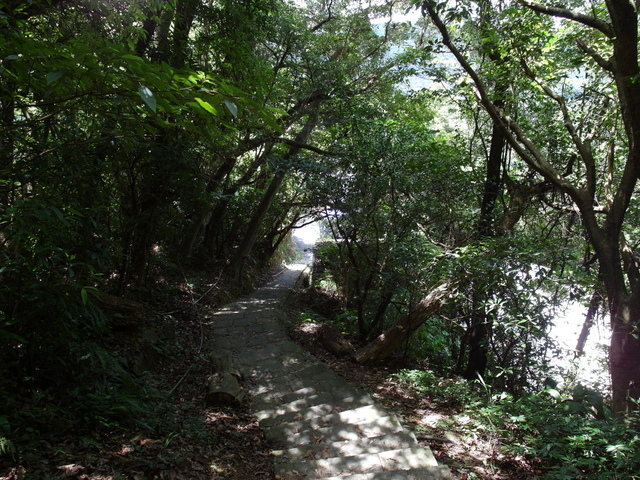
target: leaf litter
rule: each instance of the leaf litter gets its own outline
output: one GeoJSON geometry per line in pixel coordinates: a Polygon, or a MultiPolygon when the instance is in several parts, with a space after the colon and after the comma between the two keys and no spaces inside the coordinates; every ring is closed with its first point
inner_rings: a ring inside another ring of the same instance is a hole
{"type": "MultiPolygon", "coordinates": [[[[159,276],[164,294],[156,291],[140,294],[145,304],[153,303],[158,311],[171,313],[171,322],[175,327],[175,344],[164,351],[159,361],[144,376],[149,388],[156,393],[147,413],[141,416],[133,427],[111,424],[103,426],[92,432],[54,434],[44,434],[31,445],[24,445],[17,458],[0,457],[0,480],[58,479],[81,480],[249,480],[274,480],[273,460],[262,430],[246,402],[236,407],[211,407],[205,401],[207,379],[212,372],[206,349],[210,341],[206,320],[215,309],[233,298],[234,293],[208,287],[216,280],[212,277],[186,282],[186,274],[164,274],[159,276]],[[194,297],[208,291],[207,295],[199,298],[195,309],[194,297]],[[193,283],[202,285],[199,292],[194,291],[193,283]]],[[[117,345],[118,353],[133,365],[143,343],[138,338],[117,334],[117,338],[110,340],[117,345]]],[[[190,271],[189,277],[202,275],[200,271],[190,271]]]]}

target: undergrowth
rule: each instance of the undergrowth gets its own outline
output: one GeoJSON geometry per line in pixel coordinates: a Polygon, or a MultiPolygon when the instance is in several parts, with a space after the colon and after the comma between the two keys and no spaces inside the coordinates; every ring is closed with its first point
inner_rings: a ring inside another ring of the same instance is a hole
{"type": "Polygon", "coordinates": [[[611,416],[604,406],[598,393],[580,386],[569,392],[560,392],[552,383],[539,393],[516,398],[509,394],[492,392],[481,382],[471,383],[458,379],[441,379],[431,372],[419,370],[405,370],[397,376],[410,383],[417,391],[439,403],[447,404],[459,413],[445,420],[443,427],[451,428],[454,424],[462,436],[481,435],[499,439],[504,453],[511,456],[523,456],[537,465],[543,473],[540,478],[547,480],[569,480],[586,479],[609,480],[638,480],[640,476],[640,416],[627,417],[624,422],[611,416]],[[457,421],[456,416],[465,417],[465,421],[457,421]]]}

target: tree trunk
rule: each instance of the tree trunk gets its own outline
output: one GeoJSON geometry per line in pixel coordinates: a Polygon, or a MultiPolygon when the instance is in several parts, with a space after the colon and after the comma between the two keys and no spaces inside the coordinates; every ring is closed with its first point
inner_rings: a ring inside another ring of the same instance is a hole
{"type": "Polygon", "coordinates": [[[638,335],[638,326],[640,314],[640,306],[635,299],[622,298],[619,296],[609,303],[611,322],[611,340],[609,354],[609,359],[612,388],[612,403],[613,411],[619,414],[623,414],[637,409],[637,405],[634,400],[640,399],[640,339],[638,335]]]}
{"type": "MultiPolygon", "coordinates": [[[[502,172],[503,160],[506,149],[506,137],[499,124],[494,121],[492,125],[491,139],[486,166],[486,174],[479,221],[477,227],[477,237],[479,241],[495,236],[496,232],[495,217],[496,202],[502,193],[504,185],[502,172]]],[[[487,312],[484,302],[479,299],[480,294],[484,298],[491,297],[494,293],[492,287],[487,291],[481,292],[474,288],[472,306],[471,320],[467,337],[469,352],[465,378],[472,379],[485,375],[488,359],[488,345],[492,336],[493,316],[487,312]]],[[[496,108],[505,109],[505,97],[509,91],[509,81],[506,77],[498,80],[493,93],[493,104],[496,108]]],[[[483,36],[488,36],[493,14],[491,2],[487,1],[480,1],[480,26],[483,36]]],[[[505,62],[498,45],[493,41],[482,44],[484,52],[494,65],[501,65],[505,62]]]]}
{"type": "Polygon", "coordinates": [[[245,381],[245,373],[238,367],[233,358],[232,353],[228,350],[216,348],[217,349],[209,354],[209,359],[213,368],[214,373],[219,374],[223,374],[227,373],[236,377],[238,381],[245,381]]]}
{"type": "MultiPolygon", "coordinates": [[[[612,330],[612,336],[609,356],[612,385],[612,398],[614,413],[624,413],[637,407],[636,401],[640,399],[640,340],[637,335],[640,324],[640,278],[636,261],[623,261],[619,241],[623,237],[625,221],[640,173],[640,83],[632,80],[640,77],[640,66],[638,62],[638,19],[636,3],[628,0],[606,0],[609,21],[595,16],[578,14],[565,8],[521,1],[521,5],[540,14],[577,21],[604,35],[613,49],[611,57],[605,60],[583,41],[578,43],[581,50],[614,78],[616,86],[616,99],[625,129],[627,155],[615,187],[611,191],[605,216],[598,218],[595,210],[599,171],[589,141],[579,136],[568,111],[563,112],[565,126],[573,141],[577,156],[586,174],[574,183],[569,176],[562,175],[540,148],[526,134],[521,125],[509,118],[491,102],[485,83],[476,70],[452,40],[433,0],[423,2],[423,12],[430,17],[442,36],[443,42],[472,79],[477,89],[481,104],[495,122],[501,127],[510,146],[530,168],[571,198],[580,212],[584,229],[597,255],[602,281],[607,294],[612,330]]],[[[565,99],[543,84],[543,89],[546,95],[559,101],[561,110],[566,107],[565,99]]],[[[533,72],[523,65],[523,74],[535,79],[533,72]]]]}
{"type": "Polygon", "coordinates": [[[519,221],[530,202],[534,197],[552,191],[554,187],[550,182],[542,182],[532,185],[528,185],[524,183],[519,183],[508,178],[506,181],[507,190],[509,194],[509,202],[498,227],[500,234],[506,234],[512,231],[518,221],[519,221]]]}
{"type": "MultiPolygon", "coordinates": [[[[192,255],[193,248],[201,233],[206,231],[206,226],[212,217],[213,205],[210,204],[193,213],[193,220],[184,237],[182,245],[182,252],[184,256],[188,257],[192,255]]],[[[237,161],[237,156],[226,156],[220,165],[209,180],[205,190],[205,195],[208,197],[220,191],[222,184],[236,165],[237,161]]],[[[208,251],[213,252],[213,247],[208,251]]]]}
{"type": "MultiPolygon", "coordinates": [[[[224,224],[225,214],[230,202],[230,198],[242,187],[250,183],[252,178],[259,169],[265,162],[274,145],[270,144],[265,147],[263,152],[256,158],[238,180],[223,189],[221,197],[217,201],[208,218],[204,226],[204,231],[203,244],[206,251],[215,256],[220,255],[224,248],[224,239],[222,233],[224,224]]],[[[221,179],[220,184],[224,183],[221,179]]]]}
{"type": "MultiPolygon", "coordinates": [[[[285,170],[279,170],[274,175],[272,180],[254,214],[249,223],[248,231],[246,233],[243,240],[237,250],[231,263],[231,267],[233,276],[237,281],[241,280],[244,263],[249,256],[257,239],[259,231],[266,216],[286,175],[285,170]]],[[[320,101],[318,101],[302,129],[295,138],[295,142],[299,144],[303,144],[307,142],[318,121],[320,101]]],[[[303,149],[299,146],[291,146],[283,158],[289,159],[298,154],[303,149]]]]}
{"type": "Polygon", "coordinates": [[[172,66],[179,68],[184,66],[188,57],[187,50],[188,41],[198,4],[198,0],[177,0],[175,11],[173,37],[173,43],[171,60],[172,66]]]}
{"type": "Polygon", "coordinates": [[[242,403],[246,395],[239,381],[236,376],[230,373],[223,373],[221,374],[215,374],[209,379],[208,390],[206,397],[207,404],[213,406],[236,406],[242,403]]]}
{"type": "Polygon", "coordinates": [[[251,219],[243,240],[236,252],[232,263],[233,267],[233,276],[237,281],[241,280],[244,264],[254,246],[264,219],[270,208],[285,177],[285,171],[280,171],[276,172],[269,186],[251,219]]]}
{"type": "Polygon", "coordinates": [[[131,251],[131,269],[130,274],[135,280],[138,286],[144,282],[145,273],[149,260],[149,256],[153,240],[153,234],[155,230],[155,219],[157,210],[159,206],[157,198],[153,197],[143,202],[135,220],[136,224],[133,229],[131,251]]]}
{"type": "MultiPolygon", "coordinates": [[[[499,126],[494,123],[492,131],[490,150],[487,160],[487,169],[483,196],[480,213],[480,220],[478,226],[478,233],[480,237],[489,237],[494,235],[494,212],[496,202],[502,190],[503,185],[502,178],[502,160],[505,147],[505,138],[503,133],[499,126]]],[[[502,102],[496,102],[500,107],[502,107],[502,102]]]]}
{"type": "Polygon", "coordinates": [[[370,331],[374,334],[379,334],[383,327],[383,321],[387,310],[389,305],[390,305],[397,288],[393,287],[386,286],[386,289],[382,295],[377,308],[376,312],[370,325],[370,331]]]}
{"type": "MultiPolygon", "coordinates": [[[[0,84],[0,168],[4,179],[12,170],[14,153],[15,135],[13,128],[15,121],[15,99],[18,93],[17,81],[12,79],[14,75],[14,68],[11,61],[3,61],[3,67],[7,72],[0,84]]],[[[3,210],[7,203],[6,201],[9,196],[9,189],[3,184],[0,199],[3,210]]],[[[0,34],[7,34],[6,29],[0,29],[0,34]]]]}
{"type": "MultiPolygon", "coordinates": [[[[502,166],[506,143],[505,135],[495,121],[492,128],[491,143],[487,163],[486,175],[477,231],[477,237],[479,241],[494,236],[496,232],[494,214],[496,203],[503,189],[502,166]]],[[[481,295],[485,298],[494,295],[492,290],[480,292],[474,287],[473,295],[471,321],[466,339],[468,343],[469,354],[464,377],[472,380],[485,375],[488,362],[488,346],[492,333],[493,319],[491,315],[487,313],[483,302],[477,297],[481,295]]],[[[500,84],[497,88],[498,95],[502,97],[507,90],[508,85],[500,84]]],[[[494,103],[498,108],[504,108],[504,102],[499,97],[494,103]]],[[[497,63],[501,62],[500,58],[491,55],[492,60],[497,63]]]]}
{"type": "Polygon", "coordinates": [[[318,330],[318,340],[327,351],[338,357],[350,357],[355,353],[355,349],[351,343],[344,337],[340,331],[328,325],[322,324],[318,330]]]}
{"type": "Polygon", "coordinates": [[[238,368],[233,359],[230,351],[217,349],[208,355],[215,373],[208,380],[206,399],[207,404],[214,406],[236,406],[242,403],[246,396],[242,383],[244,379],[244,373],[238,368]]]}
{"type": "Polygon", "coordinates": [[[578,340],[576,347],[576,356],[580,356],[584,354],[584,348],[590,332],[591,327],[592,327],[600,305],[602,300],[601,296],[598,292],[594,292],[590,301],[587,313],[578,340]]]}
{"type": "Polygon", "coordinates": [[[470,325],[467,339],[469,348],[469,353],[466,370],[463,376],[467,379],[477,379],[478,376],[484,376],[485,374],[488,361],[489,343],[491,336],[493,322],[491,317],[484,312],[484,307],[476,307],[470,325]]]}
{"type": "Polygon", "coordinates": [[[143,22],[143,26],[142,30],[144,34],[140,36],[135,48],[136,54],[140,57],[144,57],[148,50],[149,46],[152,42],[155,31],[157,27],[157,24],[154,18],[157,12],[153,12],[147,9],[144,13],[147,15],[147,19],[143,22]]]}
{"type": "Polygon", "coordinates": [[[138,328],[142,326],[144,322],[144,306],[140,303],[127,299],[107,294],[97,290],[95,291],[90,291],[90,297],[95,304],[100,308],[107,317],[111,325],[116,328],[138,328]]]}
{"type": "Polygon", "coordinates": [[[454,283],[446,282],[435,289],[425,298],[421,301],[396,323],[375,339],[356,353],[355,359],[357,363],[365,364],[376,363],[390,356],[393,352],[398,347],[411,336],[411,334],[429,318],[438,313],[447,300],[451,295],[455,287],[454,283]]]}

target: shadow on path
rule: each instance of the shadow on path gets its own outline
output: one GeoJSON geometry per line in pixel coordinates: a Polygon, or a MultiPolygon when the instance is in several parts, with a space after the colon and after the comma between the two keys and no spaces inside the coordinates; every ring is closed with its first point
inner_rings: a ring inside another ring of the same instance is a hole
{"type": "Polygon", "coordinates": [[[290,266],[278,277],[252,294],[224,307],[211,318],[216,350],[226,351],[245,374],[254,412],[274,448],[276,478],[287,480],[304,479],[347,480],[420,480],[452,478],[447,467],[438,465],[430,449],[419,446],[413,433],[403,427],[397,418],[384,410],[365,392],[350,384],[308,354],[288,337],[281,322],[283,315],[280,306],[308,264],[299,263],[290,266]]]}

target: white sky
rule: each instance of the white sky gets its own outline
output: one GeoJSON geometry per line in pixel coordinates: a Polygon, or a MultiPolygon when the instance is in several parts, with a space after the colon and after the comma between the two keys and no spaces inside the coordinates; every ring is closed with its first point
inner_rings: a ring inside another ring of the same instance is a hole
{"type": "MultiPolygon", "coordinates": [[[[410,12],[406,13],[405,14],[406,6],[399,6],[399,8],[394,9],[392,21],[395,22],[417,21],[421,16],[420,9],[412,8],[410,12]]],[[[353,5],[363,5],[361,6],[375,5],[384,6],[387,2],[383,0],[370,0],[368,1],[353,1],[353,5]]],[[[305,7],[308,1],[304,0],[289,0],[290,3],[299,7],[305,7]]],[[[381,23],[388,20],[389,17],[377,19],[372,21],[372,23],[381,23]]]]}

